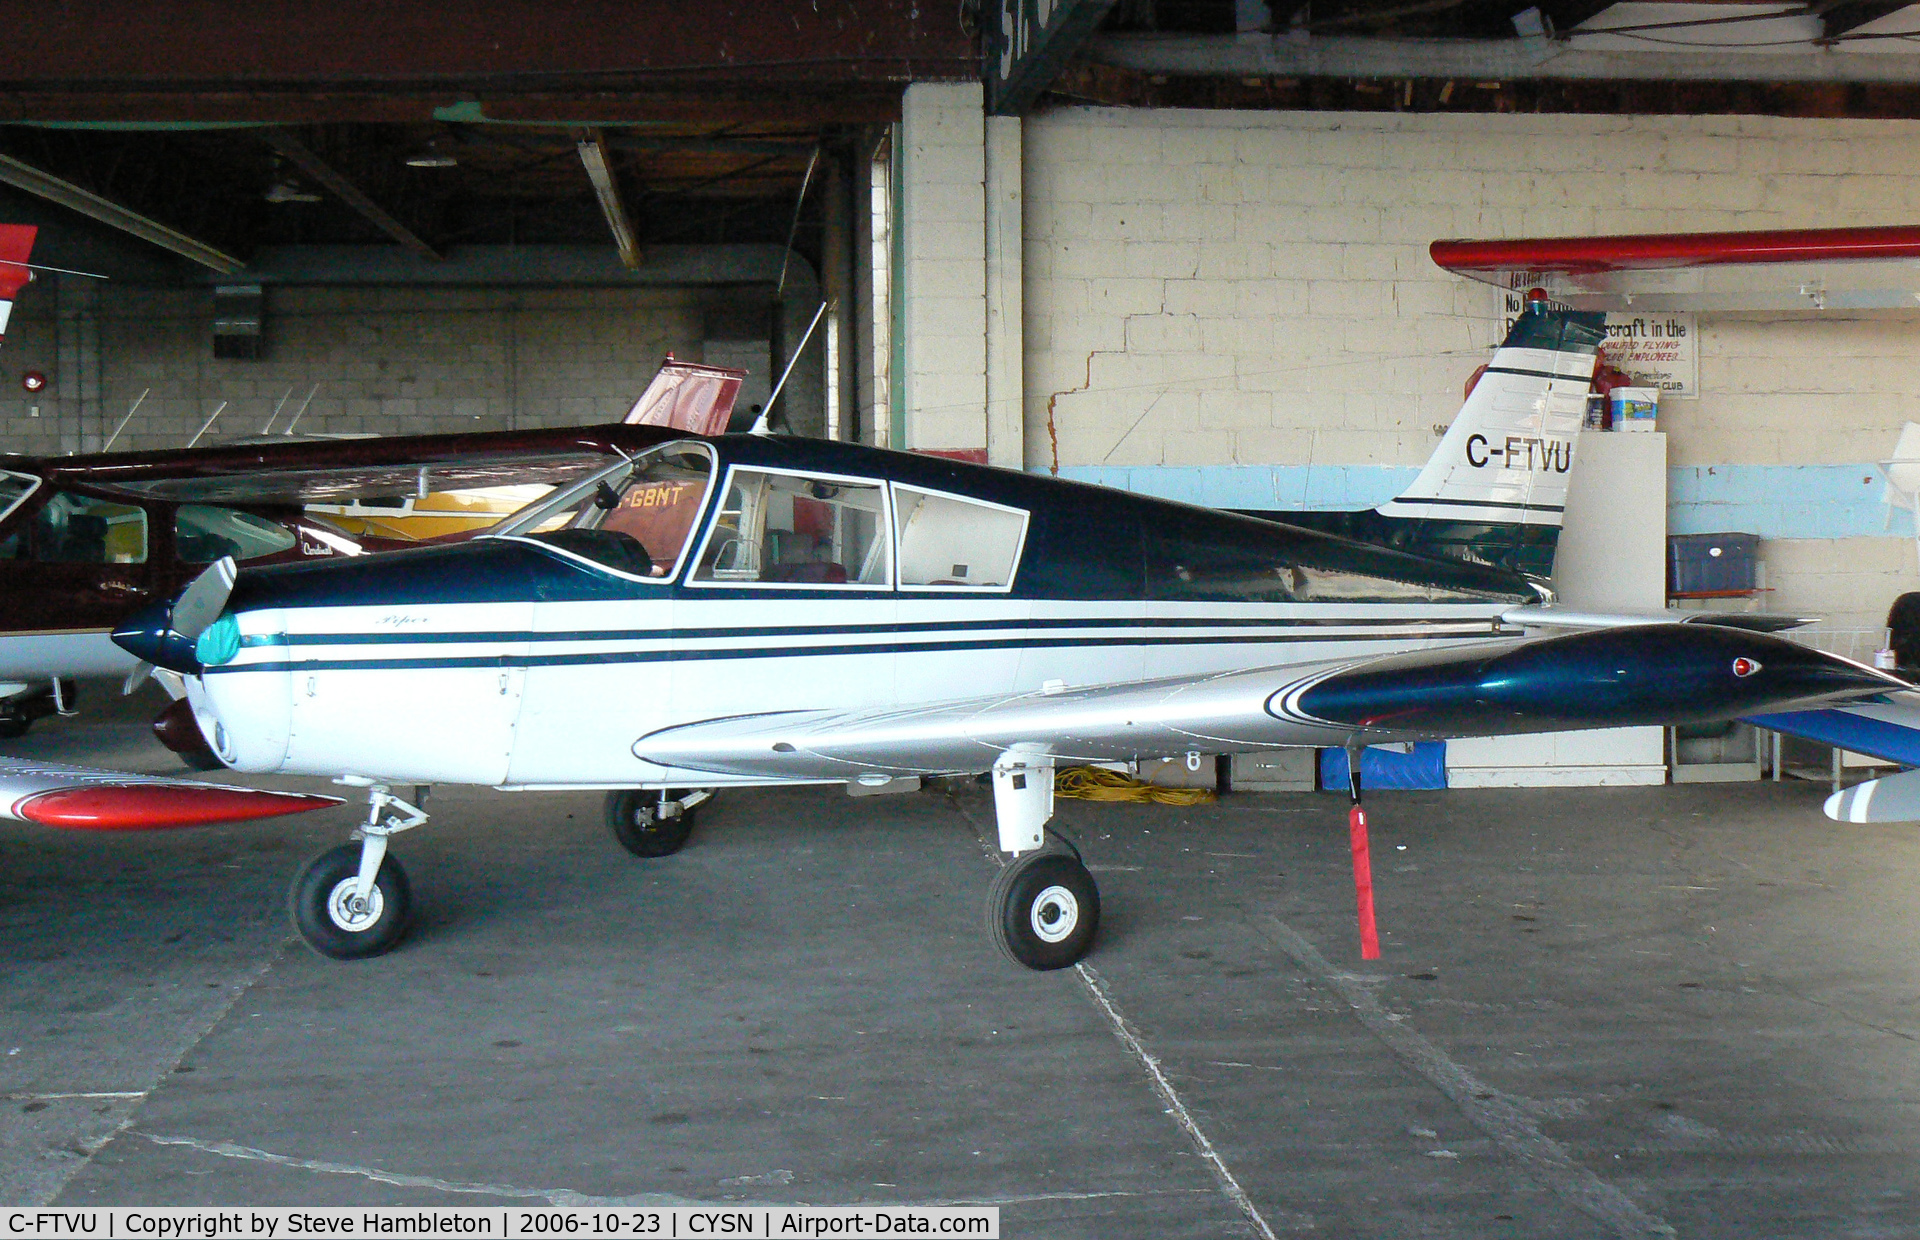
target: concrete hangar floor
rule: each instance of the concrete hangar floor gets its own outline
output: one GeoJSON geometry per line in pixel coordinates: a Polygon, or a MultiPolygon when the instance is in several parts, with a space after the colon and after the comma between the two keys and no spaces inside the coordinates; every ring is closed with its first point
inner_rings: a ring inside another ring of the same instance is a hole
{"type": "MultiPolygon", "coordinates": [[[[731,792],[706,809],[692,845],[664,862],[630,859],[603,831],[598,796],[437,791],[435,826],[401,841],[422,916],[394,955],[349,965],[318,958],[291,936],[284,909],[287,876],[309,855],[346,837],[349,810],[260,824],[116,838],[0,826],[0,1198],[9,1204],[999,1203],[1007,1237],[1444,1236],[1882,1236],[1920,1232],[1920,844],[1910,828],[1842,827],[1819,817],[1817,784],[1377,795],[1372,801],[1384,957],[1358,961],[1341,802],[1328,795],[1239,796],[1199,809],[1062,804],[1106,895],[1102,939],[1086,970],[1034,975],[1000,958],[983,926],[991,803],[972,791],[855,800],[827,791],[731,792]]],[[[166,771],[171,758],[141,736],[150,703],[117,704],[103,685],[81,719],[45,723],[11,752],[166,771]]]]}

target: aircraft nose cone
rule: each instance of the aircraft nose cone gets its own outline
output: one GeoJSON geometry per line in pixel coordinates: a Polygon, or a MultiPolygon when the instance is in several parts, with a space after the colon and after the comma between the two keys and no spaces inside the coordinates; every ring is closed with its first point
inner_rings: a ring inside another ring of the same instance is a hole
{"type": "Polygon", "coordinates": [[[145,662],[187,675],[197,674],[201,669],[194,652],[194,642],[172,629],[172,604],[157,601],[122,622],[110,635],[114,643],[145,662]]]}

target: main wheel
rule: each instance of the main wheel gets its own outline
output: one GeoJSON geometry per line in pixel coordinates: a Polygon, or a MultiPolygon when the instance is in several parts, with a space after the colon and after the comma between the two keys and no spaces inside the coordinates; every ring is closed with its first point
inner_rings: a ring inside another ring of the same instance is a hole
{"type": "Polygon", "coordinates": [[[1089,949],[1098,926],[1100,907],[1098,890],[1091,875],[1077,857],[1059,852],[1044,852],[1014,861],[1002,870],[993,887],[988,914],[997,944],[1012,960],[1031,969],[1044,971],[1068,967],[1082,958],[1089,949]]]}
{"type": "Polygon", "coordinates": [[[410,911],[410,890],[404,871],[394,857],[386,855],[376,873],[374,885],[363,906],[357,907],[353,897],[359,871],[362,845],[350,842],[321,854],[305,866],[293,882],[289,907],[295,926],[307,944],[321,954],[340,960],[365,958],[382,954],[394,947],[406,932],[410,911]]]}
{"type": "Polygon", "coordinates": [[[682,803],[696,795],[690,789],[642,790],[611,791],[606,797],[605,814],[607,825],[620,845],[634,855],[646,858],[659,858],[675,854],[685,845],[694,827],[697,805],[708,798],[701,796],[691,806],[682,803]]]}

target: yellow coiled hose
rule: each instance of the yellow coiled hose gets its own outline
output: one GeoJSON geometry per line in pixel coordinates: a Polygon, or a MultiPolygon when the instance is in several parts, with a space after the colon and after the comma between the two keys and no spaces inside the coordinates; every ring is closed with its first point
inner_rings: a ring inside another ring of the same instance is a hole
{"type": "Polygon", "coordinates": [[[1152,785],[1108,769],[1082,766],[1058,770],[1055,775],[1055,796],[1105,802],[1146,802],[1184,806],[1206,803],[1216,799],[1215,791],[1203,788],[1171,788],[1152,785]]]}

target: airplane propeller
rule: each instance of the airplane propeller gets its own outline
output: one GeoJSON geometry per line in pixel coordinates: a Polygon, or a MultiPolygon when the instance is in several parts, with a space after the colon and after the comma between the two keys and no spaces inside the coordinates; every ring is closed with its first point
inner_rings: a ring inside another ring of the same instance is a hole
{"type": "Polygon", "coordinates": [[[237,579],[237,565],[230,555],[211,564],[186,587],[170,607],[160,603],[133,616],[111,635],[116,643],[139,658],[123,684],[123,693],[132,693],[151,675],[156,665],[185,674],[195,674],[201,669],[195,650],[196,639],[221,616],[237,579]]]}

